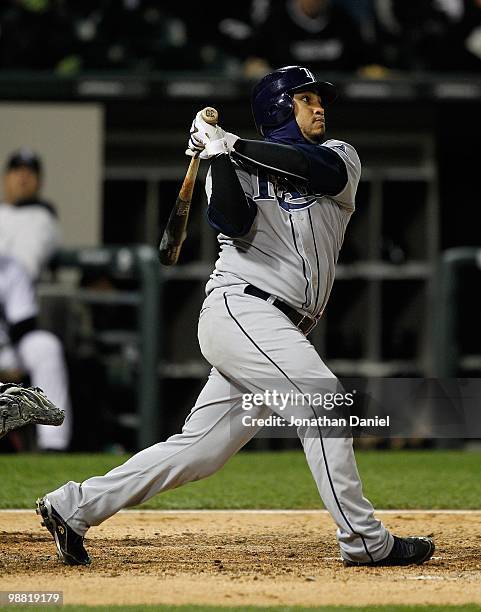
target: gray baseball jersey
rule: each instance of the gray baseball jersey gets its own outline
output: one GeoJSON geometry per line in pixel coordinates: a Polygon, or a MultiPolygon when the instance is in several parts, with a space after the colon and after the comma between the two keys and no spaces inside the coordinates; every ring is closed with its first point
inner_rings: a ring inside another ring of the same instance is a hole
{"type": "MultiPolygon", "coordinates": [[[[261,169],[247,169],[237,166],[236,170],[245,194],[258,205],[258,213],[248,234],[239,238],[232,238],[219,233],[220,255],[206,288],[207,293],[216,287],[250,283],[278,297],[297,309],[314,317],[320,316],[325,308],[334,280],[336,263],[350,217],[355,208],[355,196],[361,173],[361,164],[355,149],[347,143],[337,140],[327,140],[322,146],[335,151],[345,163],[348,181],[345,187],[339,194],[329,197],[292,184],[290,190],[286,191],[285,186],[261,169]]],[[[212,192],[211,176],[209,171],[206,181],[206,192],[209,203],[212,192]]]]}

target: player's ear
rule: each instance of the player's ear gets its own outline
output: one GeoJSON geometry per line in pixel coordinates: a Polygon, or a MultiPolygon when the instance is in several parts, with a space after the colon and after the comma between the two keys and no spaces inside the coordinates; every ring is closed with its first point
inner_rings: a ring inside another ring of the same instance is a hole
{"type": "Polygon", "coordinates": [[[293,96],[292,99],[293,104],[293,108],[294,116],[297,117],[298,112],[299,104],[298,100],[293,96]]]}

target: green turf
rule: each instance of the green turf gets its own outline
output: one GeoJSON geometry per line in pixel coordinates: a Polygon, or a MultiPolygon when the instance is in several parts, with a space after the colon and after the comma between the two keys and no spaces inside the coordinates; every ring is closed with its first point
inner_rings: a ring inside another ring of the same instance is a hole
{"type": "MultiPolygon", "coordinates": [[[[455,451],[370,451],[357,453],[359,467],[363,480],[365,493],[378,508],[463,509],[481,508],[481,454],[455,451]]],[[[298,451],[260,453],[247,452],[238,454],[217,474],[207,479],[155,497],[141,507],[165,509],[230,508],[317,508],[321,506],[318,494],[302,453],[298,451]]],[[[36,497],[57,487],[68,480],[81,481],[93,475],[101,475],[122,462],[126,458],[113,455],[0,455],[0,469],[2,476],[1,508],[31,508],[36,497]]]]}
{"type": "MultiPolygon", "coordinates": [[[[232,607],[186,605],[182,606],[159,605],[153,606],[115,606],[111,605],[107,607],[97,606],[93,607],[68,605],[62,606],[43,606],[36,609],[46,612],[57,612],[62,609],[71,612],[91,612],[95,610],[112,610],[116,612],[142,612],[146,610],[150,612],[477,612],[481,611],[481,606],[472,604],[457,606],[391,606],[365,606],[359,607],[343,606],[302,607],[294,606],[264,607],[254,606],[232,607]]],[[[14,606],[4,607],[0,606],[1,610],[33,610],[32,606],[14,606]]]]}

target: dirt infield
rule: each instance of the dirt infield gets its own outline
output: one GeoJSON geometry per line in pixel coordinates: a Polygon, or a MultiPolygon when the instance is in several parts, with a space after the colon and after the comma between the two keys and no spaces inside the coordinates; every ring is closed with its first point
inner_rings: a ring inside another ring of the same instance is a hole
{"type": "Polygon", "coordinates": [[[332,522],[326,513],[316,512],[274,513],[240,513],[224,512],[164,513],[160,512],[122,513],[89,532],[87,547],[94,561],[89,568],[67,567],[57,563],[52,541],[34,513],[0,512],[0,570],[2,590],[62,590],[65,603],[97,605],[139,603],[248,605],[395,604],[421,603],[442,604],[481,603],[481,513],[429,513],[415,514],[391,513],[378,515],[392,531],[400,535],[433,534],[437,547],[434,558],[427,565],[411,568],[345,568],[341,565],[332,522]]]}

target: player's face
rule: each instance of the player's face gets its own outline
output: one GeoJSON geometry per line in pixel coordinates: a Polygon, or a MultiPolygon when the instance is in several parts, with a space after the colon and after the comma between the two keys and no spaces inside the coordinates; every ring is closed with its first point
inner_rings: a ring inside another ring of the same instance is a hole
{"type": "Polygon", "coordinates": [[[11,204],[23,199],[31,198],[37,194],[40,186],[40,182],[38,174],[30,168],[25,166],[21,166],[7,171],[4,176],[4,199],[11,204]]]}
{"type": "Polygon", "coordinates": [[[302,91],[294,94],[294,114],[298,125],[305,139],[312,143],[317,143],[321,141],[325,131],[325,117],[324,108],[320,97],[315,91],[302,91]]]}

